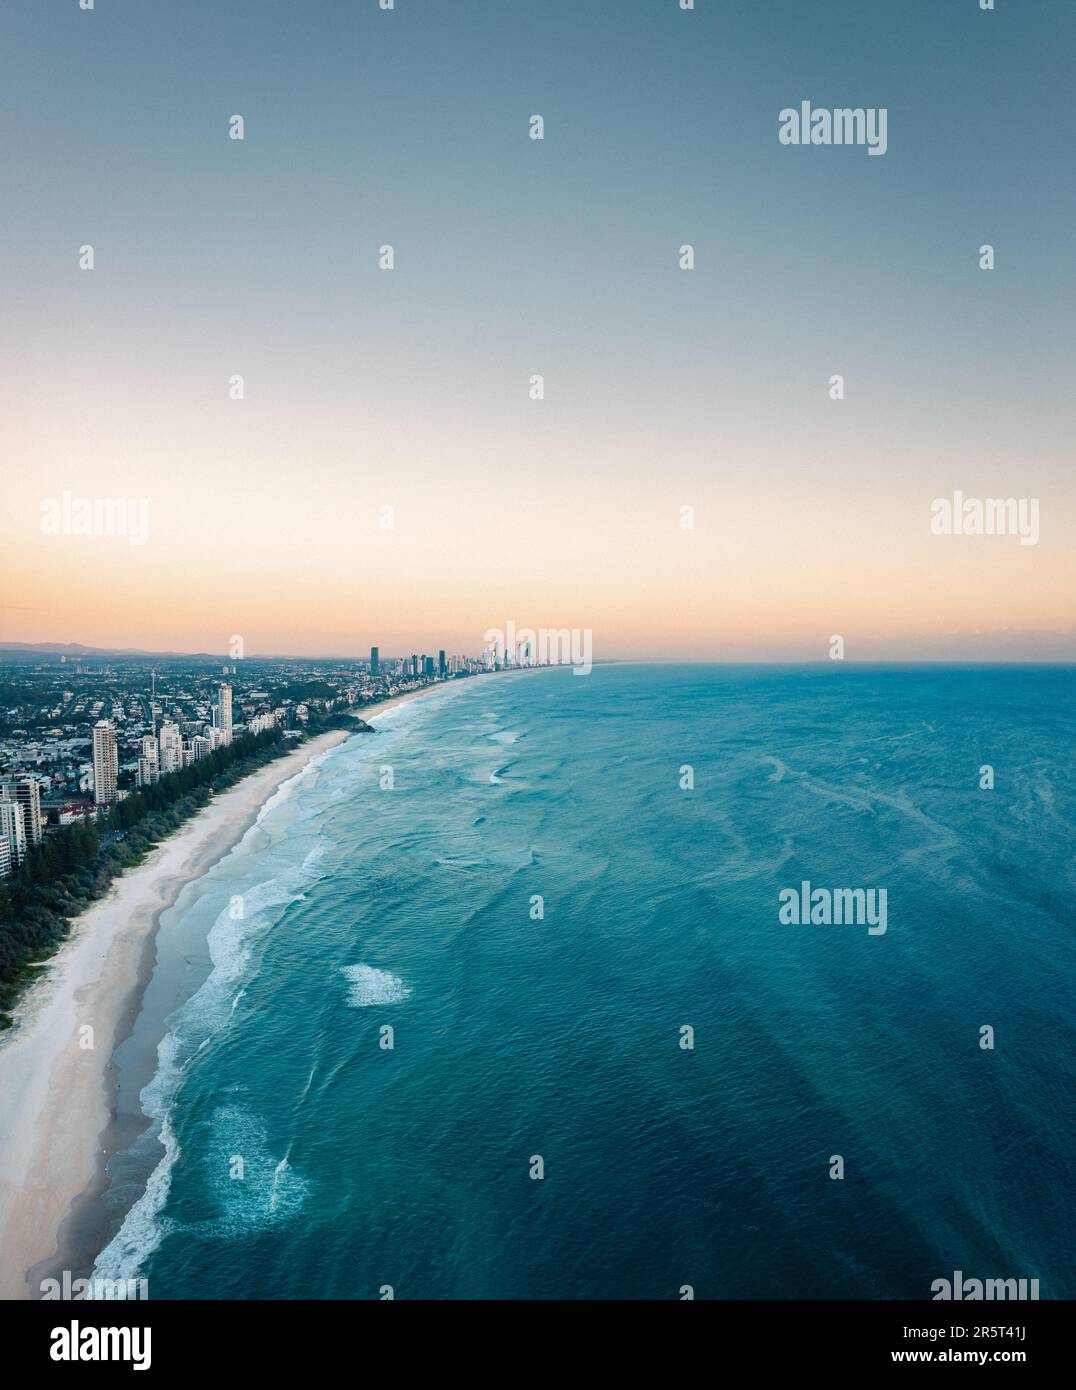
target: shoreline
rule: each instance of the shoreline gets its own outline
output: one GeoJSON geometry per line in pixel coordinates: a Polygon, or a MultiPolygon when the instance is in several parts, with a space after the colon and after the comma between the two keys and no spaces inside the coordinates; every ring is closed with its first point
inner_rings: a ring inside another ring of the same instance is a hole
{"type": "MultiPolygon", "coordinates": [[[[314,760],[361,732],[340,728],[321,733],[229,787],[112,883],[106,895],[72,920],[70,934],[17,1003],[13,1026],[0,1043],[0,1092],[5,1098],[4,1130],[0,1137],[0,1300],[35,1298],[42,1279],[70,1269],[74,1278],[88,1275],[109,1217],[100,1200],[109,1185],[106,1164],[114,1153],[129,1146],[142,1128],[132,1110],[124,1115],[113,1060],[117,1049],[133,1035],[156,963],[156,941],[161,915],[176,902],[184,888],[220,862],[248,832],[268,798],[314,760]]],[[[355,709],[356,718],[367,720],[430,692],[452,688],[442,682],[355,709]]],[[[163,1016],[152,1040],[152,1067],[164,1028],[163,1016]]]]}

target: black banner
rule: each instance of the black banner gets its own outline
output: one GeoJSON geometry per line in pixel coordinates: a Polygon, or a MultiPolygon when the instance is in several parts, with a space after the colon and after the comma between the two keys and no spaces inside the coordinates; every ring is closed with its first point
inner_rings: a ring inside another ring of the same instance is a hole
{"type": "Polygon", "coordinates": [[[933,1364],[1066,1371],[1072,1341],[1073,1307],[1060,1302],[700,1302],[670,1306],[653,1303],[423,1303],[398,1300],[400,1306],[352,1302],[42,1302],[7,1305],[5,1342],[28,1370],[64,1368],[74,1379],[87,1372],[160,1373],[277,1370],[309,1360],[315,1370],[360,1338],[392,1339],[364,1342],[363,1362],[380,1347],[389,1359],[426,1347],[441,1360],[440,1375],[464,1354],[473,1369],[487,1359],[495,1332],[499,1375],[534,1374],[547,1365],[551,1374],[562,1374],[571,1348],[585,1346],[615,1362],[640,1356],[666,1357],[666,1373],[686,1358],[700,1358],[713,1372],[746,1366],[814,1375],[830,1370],[865,1371],[933,1364]],[[509,1338],[509,1360],[504,1359],[504,1337],[509,1338]],[[465,1345],[464,1335],[482,1338],[465,1345]]]}

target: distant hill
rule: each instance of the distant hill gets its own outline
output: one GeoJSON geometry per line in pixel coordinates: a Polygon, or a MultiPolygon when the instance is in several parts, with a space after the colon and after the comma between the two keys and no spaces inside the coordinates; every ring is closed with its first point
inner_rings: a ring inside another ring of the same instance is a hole
{"type": "Polygon", "coordinates": [[[209,660],[224,660],[224,654],[216,655],[207,653],[161,652],[138,649],[118,649],[93,647],[78,643],[29,643],[0,641],[0,654],[5,653],[78,656],[127,657],[141,657],[203,658],[209,660]]]}
{"type": "MultiPolygon", "coordinates": [[[[151,658],[157,660],[199,660],[226,663],[236,660],[225,653],[166,651],[156,651],[141,649],[101,648],[78,643],[61,643],[51,642],[29,643],[0,640],[0,661],[6,654],[12,656],[54,655],[72,657],[121,658],[151,658]]],[[[311,656],[297,656],[285,653],[267,653],[259,652],[244,658],[248,662],[264,661],[355,662],[359,657],[338,654],[311,656]]]]}

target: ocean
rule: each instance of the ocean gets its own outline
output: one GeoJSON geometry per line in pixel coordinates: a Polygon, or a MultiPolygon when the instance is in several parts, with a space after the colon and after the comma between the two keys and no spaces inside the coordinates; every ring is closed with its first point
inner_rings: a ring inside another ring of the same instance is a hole
{"type": "Polygon", "coordinates": [[[583,678],[561,668],[466,679],[379,716],[376,735],[356,736],[321,757],[272,797],[243,841],[163,914],[147,1008],[169,1014],[155,1075],[140,1097],[150,1127],[109,1163],[112,1239],[96,1260],[99,1277],[146,1277],[151,1298],[418,1298],[930,1298],[934,1280],[964,1276],[1039,1279],[1042,1298],[1076,1298],[1076,1214],[1073,1210],[1075,901],[1074,668],[862,667],[834,662],[821,667],[599,666],[583,678]],[[780,893],[816,887],[885,889],[886,927],[780,921],[780,893]]]}

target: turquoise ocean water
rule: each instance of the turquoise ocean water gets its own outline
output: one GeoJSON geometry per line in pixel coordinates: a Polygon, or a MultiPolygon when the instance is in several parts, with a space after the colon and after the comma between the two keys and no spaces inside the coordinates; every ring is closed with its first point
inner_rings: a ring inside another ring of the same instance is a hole
{"type": "Polygon", "coordinates": [[[111,1166],[115,1237],[97,1260],[100,1274],[148,1277],[151,1297],[379,1298],[388,1285],[398,1298],[647,1297],[788,1297],[929,1298],[932,1280],[953,1275],[1039,1278],[1042,1297],[1076,1297],[1076,1218],[1069,1200],[1073,1171],[1076,779],[1072,765],[1076,674],[1071,668],[858,668],[597,667],[587,678],[556,670],[469,679],[382,715],[376,736],[352,737],[280,790],[242,842],[164,916],[151,998],[174,1005],[156,1076],[141,1098],[152,1128],[111,1166]],[[888,929],[779,923],[778,893],[807,879],[815,886],[886,888],[888,929]],[[979,789],[982,765],[994,767],[995,789],[979,789]],[[979,1047],[984,1024],[996,1030],[993,1051],[979,1047]],[[844,1158],[844,1179],[829,1178],[832,1155],[844,1158]]]}

